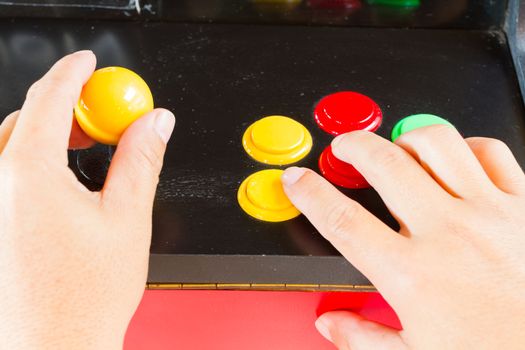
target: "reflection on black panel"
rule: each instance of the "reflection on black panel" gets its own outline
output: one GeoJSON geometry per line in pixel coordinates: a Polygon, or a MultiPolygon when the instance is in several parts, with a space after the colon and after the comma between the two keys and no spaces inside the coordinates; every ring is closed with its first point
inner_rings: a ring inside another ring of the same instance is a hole
{"type": "Polygon", "coordinates": [[[139,0],[75,0],[71,1],[59,0],[5,1],[0,0],[0,16],[11,17],[15,16],[32,17],[80,17],[118,19],[139,19],[194,22],[290,24],[349,26],[405,27],[427,27],[486,28],[501,27],[507,6],[507,1],[481,0],[139,0]]]}

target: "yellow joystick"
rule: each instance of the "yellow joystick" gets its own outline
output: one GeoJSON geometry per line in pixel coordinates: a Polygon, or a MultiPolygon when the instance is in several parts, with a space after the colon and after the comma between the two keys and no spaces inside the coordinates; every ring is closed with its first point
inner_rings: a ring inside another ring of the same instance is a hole
{"type": "Polygon", "coordinates": [[[101,143],[112,145],[116,145],[124,131],[137,119],[154,108],[152,94],[146,83],[139,75],[128,69],[120,67],[107,67],[95,71],[82,90],[81,96],[74,110],[75,116],[82,130],[93,139],[101,143]]]}

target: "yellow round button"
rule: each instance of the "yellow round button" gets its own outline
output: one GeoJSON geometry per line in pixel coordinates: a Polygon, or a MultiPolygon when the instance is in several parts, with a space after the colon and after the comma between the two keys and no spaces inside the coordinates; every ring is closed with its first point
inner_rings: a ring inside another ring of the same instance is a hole
{"type": "Polygon", "coordinates": [[[84,132],[96,141],[106,144],[113,145],[117,144],[124,131],[137,119],[153,109],[153,99],[150,89],[142,78],[131,70],[120,67],[107,67],[95,71],[83,88],[80,98],[74,110],[76,119],[84,132]]]}
{"type": "Polygon", "coordinates": [[[251,216],[260,220],[271,222],[279,222],[293,219],[301,213],[295,208],[286,195],[282,187],[281,178],[283,171],[275,169],[270,169],[257,172],[251,175],[243,181],[238,191],[238,200],[239,204],[244,211],[251,216]]]}
{"type": "Polygon", "coordinates": [[[305,157],[310,151],[312,147],[312,137],[308,130],[301,124],[290,118],[282,116],[270,116],[259,120],[252,124],[246,131],[243,136],[243,146],[247,153],[256,160],[263,163],[275,165],[284,165],[294,163],[305,157]]]}

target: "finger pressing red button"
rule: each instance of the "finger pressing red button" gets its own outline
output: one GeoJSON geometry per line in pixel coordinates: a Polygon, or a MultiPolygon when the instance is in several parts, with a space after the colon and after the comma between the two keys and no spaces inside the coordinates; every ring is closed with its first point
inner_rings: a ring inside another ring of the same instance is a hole
{"type": "Polygon", "coordinates": [[[360,189],[370,187],[370,186],[366,180],[352,165],[342,161],[335,157],[330,146],[328,146],[321,155],[319,159],[319,168],[323,176],[328,180],[334,184],[345,188],[354,189],[360,189]]]}

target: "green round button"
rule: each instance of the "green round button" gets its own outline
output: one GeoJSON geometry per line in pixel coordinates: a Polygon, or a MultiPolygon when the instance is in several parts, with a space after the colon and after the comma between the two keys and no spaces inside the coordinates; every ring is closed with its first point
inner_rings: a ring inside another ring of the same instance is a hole
{"type": "Polygon", "coordinates": [[[420,114],[407,117],[399,121],[393,128],[391,137],[393,142],[399,137],[403,134],[414,130],[420,128],[433,125],[448,125],[454,127],[450,122],[440,117],[434,115],[428,114],[420,114]]]}

